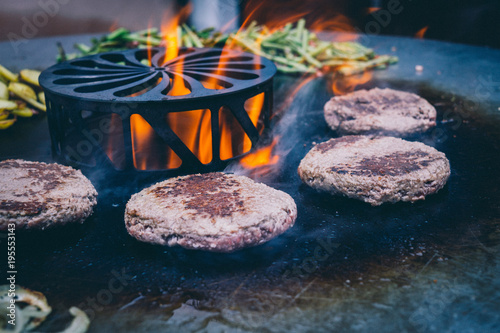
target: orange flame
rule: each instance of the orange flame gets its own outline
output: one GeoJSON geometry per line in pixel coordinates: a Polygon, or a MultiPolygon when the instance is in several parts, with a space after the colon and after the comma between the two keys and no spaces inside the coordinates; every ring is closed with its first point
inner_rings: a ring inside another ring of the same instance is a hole
{"type": "MultiPolygon", "coordinates": [[[[261,93],[249,99],[245,102],[244,107],[248,114],[254,126],[258,128],[258,123],[264,104],[265,94],[261,93]]],[[[243,143],[243,152],[246,152],[250,150],[252,144],[248,136],[245,136],[243,143]]],[[[259,131],[262,132],[263,128],[259,131]]]]}
{"type": "Polygon", "coordinates": [[[118,19],[114,19],[108,30],[109,32],[113,32],[115,30],[119,27],[119,24],[118,19]]]}
{"type": "MultiPolygon", "coordinates": [[[[166,121],[172,130],[200,161],[201,163],[206,164],[210,163],[212,159],[211,121],[210,110],[200,110],[167,113],[166,117],[166,121]]],[[[161,29],[166,49],[165,63],[175,58],[179,55],[179,47],[180,43],[177,29],[179,25],[189,14],[191,10],[191,6],[187,5],[180,10],[179,14],[162,25],[161,29]]],[[[190,94],[191,90],[186,85],[183,78],[179,75],[175,75],[171,80],[172,85],[170,90],[167,95],[172,96],[181,96],[190,94]]],[[[170,156],[167,166],[173,164],[178,157],[170,156]]],[[[183,67],[183,60],[178,63],[178,74],[182,73],[183,67]]]]}
{"type": "Polygon", "coordinates": [[[144,170],[148,169],[148,154],[146,150],[151,146],[153,135],[154,132],[148,122],[141,116],[137,114],[133,114],[130,118],[130,124],[132,136],[131,138],[132,146],[134,167],[139,170],[144,170]]]}
{"type": "MultiPolygon", "coordinates": [[[[166,121],[174,132],[200,161],[201,163],[206,164],[210,163],[212,159],[211,121],[210,112],[209,110],[193,110],[189,111],[167,113],[166,117],[166,121]]],[[[168,161],[168,165],[173,164],[175,159],[171,157],[168,161]]]]}
{"type": "MultiPolygon", "coordinates": [[[[249,22],[251,22],[252,19],[255,13],[263,4],[263,2],[261,2],[257,5],[256,5],[241,25],[237,32],[235,34],[236,38],[242,35],[245,31],[245,27],[247,27],[249,22]]],[[[240,49],[240,48],[236,42],[235,39],[228,39],[225,44],[223,48],[224,50],[231,49],[240,49]]]]}
{"type": "Polygon", "coordinates": [[[415,38],[419,38],[420,39],[424,38],[424,36],[427,30],[428,30],[428,26],[426,26],[421,29],[415,34],[415,38]]]}
{"type": "MultiPolygon", "coordinates": [[[[211,118],[213,110],[204,109],[179,112],[171,112],[166,114],[165,121],[179,138],[203,164],[211,163],[213,156],[211,118]]],[[[221,108],[219,113],[220,143],[219,151],[222,161],[247,152],[252,148],[252,143],[232,114],[229,109],[221,108]]],[[[150,156],[141,153],[156,142],[156,135],[149,123],[139,115],[132,115],[131,120],[132,139],[134,164],[140,170],[149,169],[156,163],[151,160],[150,156]]],[[[190,11],[190,7],[184,7],[175,17],[165,14],[166,22],[161,28],[163,39],[163,43],[166,48],[165,63],[179,56],[179,47],[180,43],[177,31],[179,25],[190,11]]],[[[263,93],[249,99],[245,104],[245,108],[253,124],[257,127],[264,101],[263,93]]],[[[179,96],[191,94],[181,75],[174,74],[171,80],[171,88],[167,95],[172,96],[179,96]]],[[[166,154],[164,163],[168,169],[180,166],[182,162],[176,154],[172,152],[166,154]]],[[[215,76],[202,83],[207,89],[219,89],[223,88],[215,76]]],[[[226,68],[225,61],[221,61],[213,74],[223,75],[226,68]]],[[[176,63],[176,70],[178,74],[182,72],[183,62],[176,63]]],[[[150,155],[158,155],[154,151],[150,155]]],[[[225,48],[232,48],[228,44],[225,48]]],[[[164,149],[171,149],[165,145],[164,149]]]]}
{"type": "Polygon", "coordinates": [[[272,31],[282,28],[288,23],[295,22],[312,11],[301,0],[293,1],[289,1],[285,4],[281,1],[276,2],[260,0],[248,0],[242,11],[242,15],[246,17],[245,22],[242,26],[246,26],[246,23],[256,20],[268,27],[272,31]]]}
{"type": "Polygon", "coordinates": [[[270,30],[272,32],[279,29],[283,28],[286,24],[295,22],[302,18],[310,12],[308,11],[303,11],[298,13],[287,15],[289,16],[279,18],[279,17],[276,18],[270,21],[266,22],[266,28],[267,26],[270,30]]]}
{"type": "MultiPolygon", "coordinates": [[[[219,113],[220,143],[220,156],[221,160],[226,160],[238,155],[246,153],[252,148],[252,143],[249,137],[243,130],[232,114],[230,109],[226,107],[222,107],[219,113]]],[[[261,93],[249,99],[245,102],[244,107],[253,125],[257,128],[259,119],[264,106],[265,94],[261,93]]],[[[253,14],[262,5],[261,1],[253,10],[236,33],[235,36],[239,36],[245,33],[244,28],[251,19],[253,14]]],[[[224,45],[223,51],[239,48],[233,38],[224,45]]],[[[225,62],[221,61],[216,69],[215,74],[220,75],[227,69],[225,62]]],[[[217,79],[214,77],[209,80],[208,85],[217,86],[217,79]]],[[[254,47],[260,50],[261,38],[257,38],[254,47]]],[[[258,69],[256,62],[255,68],[258,69]]],[[[260,57],[257,55],[257,59],[260,57]]]]}
{"type": "MultiPolygon", "coordinates": [[[[252,149],[252,142],[228,107],[223,106],[220,110],[212,110],[204,109],[166,113],[165,121],[179,138],[203,164],[211,163],[213,152],[218,150],[223,161],[248,152],[252,149]],[[212,147],[212,137],[217,134],[212,132],[212,116],[216,117],[218,111],[220,147],[212,147]]],[[[161,141],[148,122],[138,114],[133,114],[130,119],[134,166],[139,170],[149,169],[161,163],[160,168],[177,168],[183,163],[180,159],[164,142],[161,154],[150,148],[152,144],[158,146],[161,141]],[[160,163],[157,155],[161,155],[160,163]]],[[[278,6],[272,10],[273,5],[261,0],[249,0],[245,12],[246,20],[235,35],[238,37],[245,33],[250,22],[263,14],[268,15],[270,11],[278,13],[277,18],[263,22],[269,30],[282,29],[286,23],[292,22],[311,14],[312,10],[302,1],[297,1],[292,13],[283,14],[278,6]]],[[[178,28],[191,11],[191,5],[186,5],[175,16],[169,12],[165,13],[161,31],[166,52],[163,64],[179,56],[179,44],[178,28]]],[[[250,169],[278,164],[279,158],[274,152],[280,137],[276,136],[271,144],[247,155],[239,161],[244,168],[250,169]]],[[[308,21],[312,23],[309,28],[313,30],[346,31],[353,31],[353,25],[346,16],[327,14],[308,21]]],[[[248,99],[245,103],[244,108],[254,126],[262,133],[262,112],[266,98],[265,94],[261,93],[248,99]]],[[[333,83],[332,88],[335,94],[342,94],[354,90],[357,85],[369,81],[371,77],[370,72],[345,78],[340,78],[333,83]]],[[[169,96],[187,95],[191,92],[181,76],[175,74],[171,78],[171,89],[168,93],[169,96]]],[[[221,89],[223,84],[213,77],[202,83],[207,89],[221,89]]],[[[309,75],[296,87],[291,95],[293,96],[307,83],[315,77],[309,75]]],[[[221,61],[214,73],[220,75],[229,70],[225,62],[221,61]]],[[[230,39],[223,49],[240,49],[238,42],[234,39],[230,39]]],[[[261,39],[257,38],[252,47],[259,51],[261,39]]],[[[175,65],[181,73],[182,63],[175,65]]],[[[353,40],[352,35],[343,40],[353,40]]],[[[147,56],[151,59],[150,49],[147,56]]]]}
{"type": "Polygon", "coordinates": [[[252,153],[245,156],[240,160],[240,164],[245,168],[250,169],[254,169],[258,167],[265,166],[276,165],[279,161],[279,156],[273,154],[274,147],[275,147],[279,140],[279,137],[275,137],[270,145],[261,148],[252,153]]]}
{"type": "Polygon", "coordinates": [[[354,34],[355,30],[352,21],[346,16],[339,14],[329,17],[320,17],[312,22],[309,28],[314,31],[325,31],[348,32],[344,34],[339,34],[334,37],[332,41],[338,42],[353,41],[359,38],[354,34]]]}
{"type": "Polygon", "coordinates": [[[369,14],[370,14],[377,11],[381,9],[380,7],[368,7],[366,10],[368,15],[369,14]]]}
{"type": "Polygon", "coordinates": [[[332,85],[332,92],[337,96],[346,94],[354,91],[358,86],[366,83],[370,81],[373,75],[371,71],[365,71],[364,73],[358,74],[342,77],[334,77],[332,85]]]}
{"type": "MultiPolygon", "coordinates": [[[[150,125],[143,117],[138,114],[133,114],[130,118],[131,138],[134,167],[139,170],[144,170],[153,168],[152,163],[156,164],[155,160],[151,158],[148,150],[152,146],[154,138],[154,131],[150,125]]],[[[147,41],[147,47],[148,63],[151,67],[151,37],[149,32],[146,37],[147,41]]],[[[140,95],[140,92],[138,91],[130,96],[140,95]]],[[[148,28],[151,28],[151,20],[148,24],[148,28]]],[[[154,166],[158,169],[158,164],[154,166]]]]}
{"type": "MultiPolygon", "coordinates": [[[[150,124],[141,115],[135,114],[130,117],[132,147],[133,151],[133,159],[135,168],[140,170],[155,169],[161,169],[165,167],[169,169],[179,167],[182,162],[178,156],[168,146],[157,143],[156,135],[150,124]],[[159,144],[161,152],[154,151],[153,147],[157,147],[159,144]]],[[[193,111],[178,113],[168,113],[165,120],[171,128],[202,163],[208,163],[212,160],[211,151],[211,143],[208,151],[204,142],[209,140],[200,139],[201,134],[211,136],[209,112],[203,112],[206,110],[193,110],[193,111]]],[[[179,52],[179,44],[177,32],[177,27],[190,13],[191,7],[188,5],[181,9],[177,15],[171,16],[172,11],[167,11],[164,16],[161,30],[163,38],[163,42],[166,49],[164,63],[165,63],[177,57],[179,52]]],[[[179,76],[175,76],[171,81],[171,89],[167,95],[176,96],[189,94],[190,90],[186,87],[183,79],[179,76]]],[[[148,44],[148,56],[149,64],[151,64],[151,52],[148,44]]],[[[181,62],[179,71],[183,71],[181,62]]]]}
{"type": "Polygon", "coordinates": [[[182,7],[178,13],[172,17],[172,11],[169,10],[164,13],[161,28],[162,37],[166,49],[166,54],[164,62],[165,63],[177,57],[180,43],[178,39],[177,29],[179,26],[187,17],[191,12],[192,8],[190,2],[186,6],[182,7]]]}

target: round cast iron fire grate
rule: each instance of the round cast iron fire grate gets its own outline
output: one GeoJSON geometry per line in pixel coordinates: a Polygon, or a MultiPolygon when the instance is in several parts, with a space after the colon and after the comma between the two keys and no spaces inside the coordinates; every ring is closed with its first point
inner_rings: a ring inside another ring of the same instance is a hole
{"type": "Polygon", "coordinates": [[[50,67],[41,74],[39,81],[45,92],[48,111],[48,118],[54,154],[63,162],[81,167],[108,167],[123,171],[168,171],[173,174],[213,171],[223,168],[228,162],[249,152],[257,143],[269,127],[272,105],[272,79],[277,70],[272,62],[264,58],[240,51],[202,48],[182,48],[174,58],[166,48],[152,48],[104,53],[67,61],[50,67]]]}

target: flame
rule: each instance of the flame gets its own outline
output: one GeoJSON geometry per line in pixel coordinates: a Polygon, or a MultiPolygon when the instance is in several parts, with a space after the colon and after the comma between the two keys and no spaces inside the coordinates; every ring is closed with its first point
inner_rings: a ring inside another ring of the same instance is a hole
{"type": "MultiPolygon", "coordinates": [[[[221,160],[226,160],[249,151],[252,147],[252,143],[250,139],[233,116],[230,109],[226,107],[222,107],[219,112],[220,143],[219,150],[221,160]]],[[[245,102],[244,107],[253,125],[257,127],[263,108],[265,97],[263,92],[249,99],[245,102]]],[[[263,2],[261,2],[252,10],[235,35],[238,36],[245,33],[244,26],[245,28],[255,12],[259,9],[263,2]]],[[[223,51],[230,50],[239,49],[234,39],[232,39],[223,46],[223,51]]],[[[221,61],[213,74],[222,75],[226,69],[226,63],[221,61]]],[[[204,86],[213,89],[218,86],[217,79],[212,76],[204,86]]],[[[260,50],[261,38],[257,38],[254,47],[260,50]]],[[[258,69],[257,62],[255,68],[258,69]]],[[[256,55],[258,61],[259,56],[256,55]]]]}
{"type": "Polygon", "coordinates": [[[219,146],[220,156],[221,160],[226,160],[231,158],[238,154],[238,152],[233,152],[233,146],[232,142],[234,137],[235,128],[234,130],[234,120],[229,117],[231,111],[223,107],[219,110],[219,117],[220,139],[220,148],[219,146]]]}
{"type": "Polygon", "coordinates": [[[337,42],[353,41],[357,39],[352,21],[346,16],[339,14],[337,14],[331,17],[320,17],[312,22],[310,26],[310,30],[321,32],[319,31],[324,31],[347,32],[344,34],[340,34],[335,36],[332,41],[337,42]]]}
{"type": "Polygon", "coordinates": [[[119,27],[119,24],[118,19],[114,19],[108,30],[109,32],[113,32],[115,30],[119,27]]]}
{"type": "MultiPolygon", "coordinates": [[[[146,170],[152,168],[151,162],[147,152],[153,143],[154,131],[146,120],[141,116],[137,114],[133,114],[130,118],[131,138],[134,167],[139,170],[146,170]]],[[[149,32],[147,35],[147,53],[149,66],[151,66],[151,42],[150,44],[151,37],[149,32]]],[[[138,95],[142,92],[140,91],[136,91],[131,97],[138,95]]],[[[151,20],[148,24],[148,28],[151,28],[151,20]]]]}
{"type": "MultiPolygon", "coordinates": [[[[166,121],[172,130],[203,164],[207,164],[211,162],[212,158],[212,145],[211,122],[210,110],[206,109],[202,110],[195,110],[179,112],[167,113],[166,117],[166,121]]],[[[162,33],[165,40],[166,54],[165,63],[175,58],[179,55],[179,43],[178,39],[177,28],[182,17],[186,16],[191,10],[190,6],[185,6],[175,18],[169,21],[167,25],[162,25],[162,33]]],[[[190,94],[191,90],[185,85],[185,82],[181,75],[175,75],[171,80],[171,89],[167,95],[170,96],[181,96],[190,94]]],[[[183,61],[181,60],[178,65],[178,74],[181,74],[183,69],[183,61]]],[[[173,163],[172,158],[168,160],[168,165],[173,163]]]]}
{"type": "Polygon", "coordinates": [[[257,0],[248,0],[242,12],[243,16],[246,17],[246,21],[251,21],[256,20],[268,27],[272,31],[282,28],[288,23],[294,22],[311,13],[312,10],[308,4],[301,0],[294,1],[280,2],[257,0]]]}
{"type": "MultiPolygon", "coordinates": [[[[202,109],[178,112],[168,112],[164,119],[172,130],[201,162],[208,165],[213,159],[213,151],[219,151],[221,160],[226,160],[248,152],[252,149],[252,142],[230,109],[224,106],[217,110],[202,109]],[[218,134],[212,132],[212,117],[218,117],[220,147],[213,147],[212,138],[218,134]]],[[[244,12],[245,20],[235,35],[244,35],[248,26],[257,18],[270,17],[269,13],[277,13],[276,17],[260,21],[265,32],[283,28],[288,23],[293,22],[307,15],[311,30],[343,31],[354,32],[353,25],[347,17],[329,12],[322,12],[312,18],[315,9],[309,8],[310,2],[294,1],[292,6],[286,6],[292,13],[283,12],[283,4],[274,4],[260,0],[248,0],[244,12]]],[[[159,137],[148,122],[138,114],[133,114],[130,119],[134,166],[141,170],[148,169],[160,163],[162,168],[174,168],[183,164],[180,159],[164,142],[161,153],[151,149],[151,145],[158,147],[159,137]]],[[[178,29],[192,10],[190,3],[182,8],[175,16],[172,10],[164,14],[161,31],[166,52],[162,65],[179,56],[181,42],[178,35],[178,29]]],[[[275,153],[279,138],[276,134],[271,144],[247,155],[240,161],[242,168],[251,169],[278,164],[279,158],[275,153]]],[[[266,98],[264,92],[250,98],[245,102],[244,107],[252,123],[262,135],[263,129],[261,118],[266,98]]],[[[357,85],[365,83],[371,79],[371,72],[344,78],[339,78],[331,85],[335,94],[343,94],[354,90],[357,85]]],[[[170,78],[171,82],[169,96],[178,96],[187,95],[191,92],[181,75],[183,62],[176,64],[177,73],[170,78]]],[[[225,74],[227,62],[221,61],[214,72],[215,75],[201,83],[208,89],[219,89],[224,88],[215,76],[225,74]]],[[[290,99],[306,84],[316,76],[306,76],[292,91],[290,99]]],[[[229,39],[223,51],[230,49],[241,49],[236,39],[229,39]]],[[[259,51],[262,40],[258,37],[252,47],[259,51]]],[[[346,35],[347,37],[337,41],[352,40],[354,35],[346,35]]],[[[151,61],[151,52],[148,46],[148,57],[151,61]]]]}
{"type": "MultiPolygon", "coordinates": [[[[257,11],[263,4],[263,2],[260,2],[260,3],[256,5],[243,22],[238,30],[235,34],[236,37],[238,37],[245,33],[245,29],[251,21],[253,17],[257,11]]],[[[223,48],[223,50],[231,49],[235,50],[233,49],[239,50],[240,48],[237,43],[234,39],[228,39],[225,44],[223,48]]],[[[218,69],[223,69],[220,65],[218,69]]],[[[259,44],[259,50],[260,48],[260,42],[259,44]]]]}
{"type": "MultiPolygon", "coordinates": [[[[167,113],[165,121],[174,132],[202,163],[207,164],[212,160],[211,131],[210,110],[192,110],[191,111],[167,113]]],[[[140,170],[156,168],[165,168],[170,169],[179,167],[183,161],[166,145],[160,145],[162,152],[157,152],[152,149],[155,144],[155,133],[150,124],[137,113],[130,117],[134,166],[140,170]],[[156,165],[160,163],[165,165],[156,165]]],[[[176,58],[179,54],[180,41],[178,40],[177,27],[189,14],[192,7],[188,4],[181,9],[178,14],[172,16],[170,10],[165,13],[161,30],[163,38],[163,43],[166,49],[164,63],[176,58]]],[[[191,92],[186,86],[183,79],[179,74],[171,78],[171,89],[168,93],[169,96],[177,96],[186,95],[191,92]]],[[[151,52],[148,46],[148,58],[151,65],[151,52]]],[[[182,61],[178,66],[180,74],[183,66],[182,61]]]]}
{"type": "MultiPolygon", "coordinates": [[[[210,110],[197,110],[169,113],[166,116],[166,121],[173,131],[203,164],[211,163],[212,157],[211,123],[210,110]]],[[[174,163],[172,158],[168,160],[168,165],[174,163]]]]}
{"type": "Polygon", "coordinates": [[[181,8],[177,14],[172,16],[173,11],[169,10],[164,13],[162,21],[161,30],[164,45],[166,49],[166,55],[164,60],[164,64],[165,63],[177,57],[179,49],[180,41],[178,40],[179,36],[178,37],[177,29],[180,25],[187,17],[191,12],[192,8],[190,2],[187,5],[181,8]]]}
{"type": "MultiPolygon", "coordinates": [[[[261,93],[249,99],[245,102],[244,107],[248,114],[254,126],[257,127],[260,116],[264,106],[265,93],[261,93]]],[[[243,143],[243,152],[248,152],[251,148],[251,142],[247,135],[246,137],[245,135],[243,143]]]]}
{"type": "Polygon", "coordinates": [[[371,71],[366,71],[360,74],[357,74],[344,77],[334,77],[332,88],[333,93],[337,96],[346,94],[354,91],[357,86],[364,84],[370,81],[373,75],[371,71]]]}
{"type": "Polygon", "coordinates": [[[368,7],[366,10],[368,15],[369,14],[370,14],[377,11],[381,9],[380,7],[368,7]]]}
{"type": "Polygon", "coordinates": [[[295,22],[302,18],[310,12],[311,11],[303,11],[294,14],[290,14],[289,16],[279,18],[279,17],[273,19],[273,20],[269,21],[265,24],[270,30],[272,32],[279,29],[283,28],[286,24],[293,22],[295,22]]]}
{"type": "Polygon", "coordinates": [[[279,141],[279,137],[275,137],[270,145],[261,148],[252,153],[245,156],[240,160],[240,164],[247,169],[254,169],[259,167],[264,166],[276,165],[279,161],[279,156],[274,154],[273,153],[274,148],[279,141]]]}
{"type": "MultiPolygon", "coordinates": [[[[211,163],[213,156],[211,118],[211,111],[207,109],[200,109],[180,112],[170,112],[166,114],[165,121],[172,130],[179,138],[203,164],[211,163]]],[[[157,136],[148,122],[139,115],[135,114],[130,119],[131,124],[134,165],[139,170],[149,169],[156,163],[147,155],[142,153],[155,142],[157,136]]],[[[225,116],[219,115],[221,142],[220,150],[222,159],[227,159],[249,151],[251,147],[251,141],[242,129],[240,131],[233,129],[238,122],[225,116]]],[[[169,12],[164,15],[164,23],[161,27],[163,39],[163,44],[166,48],[163,66],[169,61],[179,56],[178,27],[191,10],[189,5],[182,8],[177,15],[173,16],[169,12]]],[[[176,71],[171,78],[171,88],[167,96],[178,96],[187,95],[191,93],[182,76],[183,61],[176,64],[176,71]]],[[[264,99],[263,93],[247,101],[246,109],[253,124],[257,126],[264,99]]],[[[169,169],[177,167],[182,163],[177,155],[172,152],[164,154],[165,160],[161,162],[169,169]]],[[[207,81],[201,83],[208,89],[220,89],[224,87],[213,77],[207,81]]],[[[222,75],[225,69],[225,62],[221,62],[213,74],[222,75]]],[[[151,51],[147,55],[151,60],[151,51]]],[[[171,149],[165,145],[162,149],[171,149]]],[[[158,155],[155,150],[151,155],[158,155]]]]}
{"type": "Polygon", "coordinates": [[[415,38],[419,38],[420,39],[424,38],[424,36],[427,30],[428,30],[428,26],[426,26],[421,29],[415,34],[415,38]]]}
{"type": "Polygon", "coordinates": [[[230,20],[223,26],[221,27],[220,32],[224,33],[228,33],[231,31],[229,31],[233,25],[239,18],[239,16],[235,16],[230,20]]]}
{"type": "Polygon", "coordinates": [[[295,8],[290,12],[283,11],[284,7],[283,3],[266,2],[262,0],[254,0],[256,1],[249,0],[246,4],[243,14],[246,18],[241,27],[240,30],[248,25],[248,22],[257,21],[264,27],[265,27],[271,32],[281,29],[287,24],[296,22],[312,11],[310,9],[296,8],[290,2],[286,4],[286,9],[295,8]],[[266,18],[269,13],[273,13],[270,18],[266,18]]]}
{"type": "MultiPolygon", "coordinates": [[[[263,92],[247,100],[244,105],[244,108],[247,112],[254,126],[256,127],[264,105],[265,95],[263,92]]],[[[252,146],[251,140],[245,135],[243,143],[243,151],[244,153],[250,150],[252,146]]],[[[255,45],[256,49],[260,51],[261,47],[262,40],[262,36],[260,36],[255,40],[255,45]]],[[[258,68],[257,64],[260,60],[260,55],[256,55],[257,61],[255,65],[256,71],[258,68]]]]}
{"type": "Polygon", "coordinates": [[[134,167],[139,170],[146,170],[148,167],[147,162],[147,158],[148,154],[142,154],[143,151],[150,147],[153,136],[153,131],[151,127],[147,121],[141,116],[137,114],[133,114],[130,118],[131,136],[132,147],[134,167]]]}

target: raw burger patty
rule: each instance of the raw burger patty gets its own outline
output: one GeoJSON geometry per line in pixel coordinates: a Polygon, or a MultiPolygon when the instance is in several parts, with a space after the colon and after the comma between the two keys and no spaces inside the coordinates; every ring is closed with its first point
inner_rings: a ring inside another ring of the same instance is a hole
{"type": "Polygon", "coordinates": [[[58,164],[48,164],[40,162],[33,162],[22,160],[5,160],[0,163],[0,230],[7,230],[9,223],[14,223],[17,229],[39,229],[76,222],[81,223],[92,214],[96,202],[97,192],[89,180],[78,170],[58,164]]]}
{"type": "Polygon", "coordinates": [[[229,252],[246,247],[261,244],[284,232],[293,225],[297,215],[297,209],[294,201],[288,194],[252,180],[247,177],[221,173],[208,173],[191,175],[174,178],[153,185],[132,196],[126,206],[125,217],[126,228],[131,235],[141,241],[171,246],[178,245],[191,249],[200,249],[218,252],[229,252]]]}
{"type": "Polygon", "coordinates": [[[301,162],[297,172],[304,183],[316,189],[334,194],[342,194],[348,197],[362,200],[375,206],[386,202],[409,201],[416,201],[443,188],[450,174],[450,166],[445,154],[420,142],[411,142],[396,138],[390,137],[345,136],[327,141],[317,145],[309,152],[301,162]]]}
{"type": "Polygon", "coordinates": [[[415,94],[389,89],[380,89],[376,88],[369,90],[360,90],[346,95],[333,97],[325,104],[324,111],[325,119],[329,126],[340,135],[353,134],[375,134],[396,136],[401,137],[417,133],[423,132],[436,125],[436,109],[424,99],[415,94]]]}

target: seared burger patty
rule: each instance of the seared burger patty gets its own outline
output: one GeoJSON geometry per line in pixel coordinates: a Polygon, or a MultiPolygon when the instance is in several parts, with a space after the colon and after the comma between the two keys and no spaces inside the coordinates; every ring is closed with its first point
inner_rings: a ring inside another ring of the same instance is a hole
{"type": "Polygon", "coordinates": [[[96,203],[97,192],[89,180],[78,170],[58,164],[48,164],[40,162],[33,162],[22,160],[5,160],[0,163],[0,230],[7,230],[9,223],[14,223],[17,229],[40,229],[68,223],[81,223],[91,214],[96,203]]]}
{"type": "Polygon", "coordinates": [[[450,174],[450,166],[445,154],[420,142],[411,142],[391,137],[384,137],[372,138],[365,136],[345,136],[327,141],[317,145],[309,152],[301,162],[297,172],[304,183],[316,189],[334,194],[342,194],[350,198],[355,198],[369,203],[375,206],[386,202],[409,201],[416,201],[443,188],[450,174]]]}
{"type": "Polygon", "coordinates": [[[284,232],[293,225],[297,215],[297,209],[294,201],[288,194],[242,176],[220,173],[190,175],[174,178],[153,185],[132,196],[126,206],[125,217],[126,228],[131,235],[141,241],[171,246],[178,245],[191,249],[199,249],[217,252],[228,252],[263,243],[284,232]]]}
{"type": "Polygon", "coordinates": [[[375,134],[402,137],[416,133],[423,132],[436,125],[436,109],[424,99],[413,93],[398,91],[390,89],[380,89],[376,88],[369,90],[360,90],[346,95],[333,97],[325,104],[324,111],[325,119],[329,126],[340,135],[355,134],[375,134]]]}

